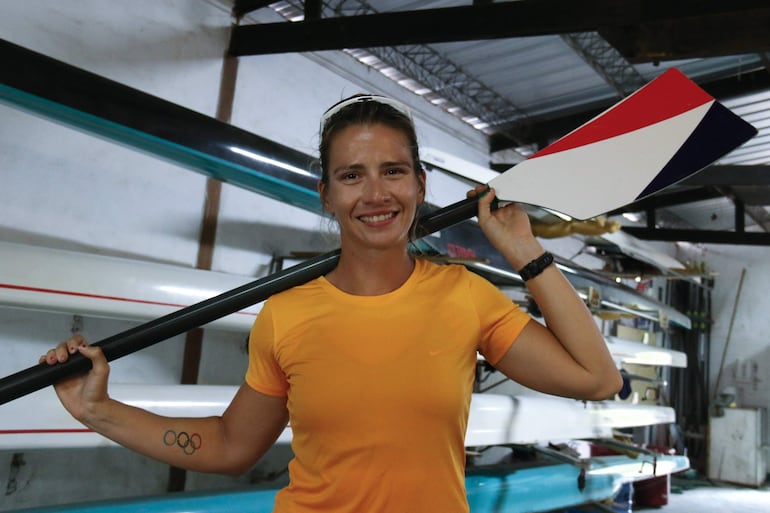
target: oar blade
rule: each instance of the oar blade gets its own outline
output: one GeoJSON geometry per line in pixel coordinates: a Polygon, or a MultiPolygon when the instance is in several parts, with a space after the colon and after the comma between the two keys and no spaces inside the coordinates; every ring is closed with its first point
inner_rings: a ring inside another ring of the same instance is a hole
{"type": "Polygon", "coordinates": [[[501,199],[530,204],[558,211],[578,219],[587,219],[611,211],[657,192],[701,170],[753,137],[757,132],[754,127],[719,103],[679,71],[672,68],[616,105],[524,161],[488,182],[501,199]]]}

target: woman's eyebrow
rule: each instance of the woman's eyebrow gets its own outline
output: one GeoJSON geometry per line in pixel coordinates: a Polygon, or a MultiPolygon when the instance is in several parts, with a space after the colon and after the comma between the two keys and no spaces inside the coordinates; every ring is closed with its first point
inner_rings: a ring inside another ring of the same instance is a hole
{"type": "MultiPolygon", "coordinates": [[[[354,171],[360,171],[365,169],[367,167],[363,164],[359,163],[352,163],[340,166],[331,170],[331,174],[336,174],[341,172],[354,171]]],[[[407,167],[411,169],[413,165],[408,161],[387,161],[380,163],[379,168],[393,167],[407,167]]]]}
{"type": "Polygon", "coordinates": [[[381,164],[381,167],[401,166],[405,166],[410,168],[412,167],[412,163],[408,161],[386,161],[381,164]]]}
{"type": "Polygon", "coordinates": [[[364,169],[366,167],[362,164],[358,163],[354,163],[350,164],[346,164],[333,169],[331,172],[334,174],[341,172],[350,171],[356,171],[364,169]]]}

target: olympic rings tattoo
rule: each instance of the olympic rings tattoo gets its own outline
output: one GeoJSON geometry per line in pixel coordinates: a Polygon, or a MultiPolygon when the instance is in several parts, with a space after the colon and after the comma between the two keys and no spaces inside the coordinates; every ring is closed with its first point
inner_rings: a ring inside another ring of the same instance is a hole
{"type": "Polygon", "coordinates": [[[175,445],[181,448],[185,455],[193,455],[202,445],[202,438],[198,433],[194,433],[191,435],[184,431],[177,433],[176,431],[168,429],[163,436],[163,441],[164,445],[169,446],[175,445]]]}

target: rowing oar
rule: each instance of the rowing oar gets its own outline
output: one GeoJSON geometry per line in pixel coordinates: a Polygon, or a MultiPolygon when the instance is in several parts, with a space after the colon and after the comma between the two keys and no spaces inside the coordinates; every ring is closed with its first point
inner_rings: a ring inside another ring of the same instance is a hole
{"type": "MultiPolygon", "coordinates": [[[[499,200],[524,203],[555,210],[579,219],[589,219],[648,196],[697,172],[754,136],[756,129],[718,102],[677,70],[670,69],[625,99],[564,137],[490,181],[499,200]]],[[[340,257],[338,249],[97,342],[109,362],[265,300],[272,295],[316,278],[332,270],[340,257]]],[[[50,385],[65,377],[89,370],[91,362],[77,353],[64,363],[51,366],[42,363],[0,379],[0,405],[50,385]]],[[[469,198],[423,216],[418,220],[418,235],[423,236],[439,231],[476,215],[478,198],[469,198]]]]}

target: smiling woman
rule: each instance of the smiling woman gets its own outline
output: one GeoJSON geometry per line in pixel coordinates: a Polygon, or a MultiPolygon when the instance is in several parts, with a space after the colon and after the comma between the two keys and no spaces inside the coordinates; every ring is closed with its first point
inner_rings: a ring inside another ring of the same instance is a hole
{"type": "Polygon", "coordinates": [[[603,399],[614,395],[621,386],[620,376],[590,313],[533,235],[526,212],[515,204],[493,210],[494,190],[477,189],[479,223],[487,237],[515,269],[528,269],[527,285],[548,326],[533,321],[493,285],[460,265],[439,265],[410,255],[408,244],[426,188],[426,174],[421,168],[415,131],[409,111],[397,101],[368,94],[347,99],[329,110],[322,121],[320,152],[322,175],[318,185],[322,206],[339,222],[341,246],[338,265],[324,276],[269,297],[252,327],[249,343],[249,365],[245,381],[222,416],[194,419],[161,417],[110,399],[107,393],[108,367],[101,350],[76,337],[61,344],[41,358],[53,365],[78,351],[93,361],[92,372],[60,382],[55,388],[66,408],[84,424],[126,446],[176,466],[200,471],[238,473],[248,470],[274,442],[290,419],[294,457],[289,466],[290,484],[275,496],[275,512],[378,512],[405,511],[467,513],[464,443],[478,353],[509,377],[541,392],[583,399],[603,399]]]}
{"type": "Polygon", "coordinates": [[[328,157],[328,170],[324,169],[324,179],[318,185],[324,209],[335,217],[340,227],[342,253],[338,267],[326,277],[338,288],[354,294],[365,295],[387,293],[401,286],[412,272],[411,259],[406,248],[419,204],[423,202],[425,191],[425,173],[415,168],[406,138],[398,130],[382,124],[351,125],[336,132],[333,148],[328,157]],[[393,272],[379,274],[382,278],[377,284],[373,275],[365,281],[345,282],[346,271],[353,263],[347,255],[352,255],[372,261],[376,259],[389,266],[393,272]],[[363,289],[356,290],[352,288],[355,284],[364,285],[363,289]]]}
{"type": "Polygon", "coordinates": [[[413,270],[412,258],[406,250],[406,245],[416,226],[417,212],[425,197],[425,173],[420,164],[417,138],[410,112],[406,106],[392,99],[374,95],[355,95],[332,106],[322,116],[320,145],[321,179],[318,185],[323,207],[339,222],[342,252],[339,264],[326,278],[339,289],[358,295],[376,295],[393,291],[404,283],[413,270]],[[356,270],[355,262],[367,262],[388,266],[389,271],[371,275],[368,264],[356,270]],[[355,276],[360,273],[367,275],[363,280],[355,276]]]}

